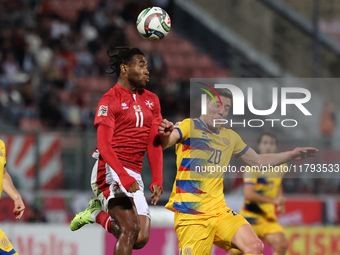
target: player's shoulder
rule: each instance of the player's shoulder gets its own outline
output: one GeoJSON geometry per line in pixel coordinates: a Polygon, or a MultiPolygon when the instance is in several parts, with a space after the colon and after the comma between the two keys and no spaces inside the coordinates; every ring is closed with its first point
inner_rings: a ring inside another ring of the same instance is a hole
{"type": "Polygon", "coordinates": [[[5,143],[0,139],[0,156],[3,156],[3,151],[6,151],[5,147],[5,143]]]}
{"type": "Polygon", "coordinates": [[[116,90],[113,88],[112,88],[109,90],[104,94],[103,95],[101,98],[102,99],[106,99],[116,95],[117,94],[117,90],[116,90]]]}
{"type": "Polygon", "coordinates": [[[100,103],[113,104],[116,102],[121,101],[119,100],[120,96],[120,92],[116,89],[113,89],[116,87],[113,87],[102,96],[99,101],[100,103]]]}
{"type": "Polygon", "coordinates": [[[187,125],[189,125],[192,120],[191,118],[187,118],[183,120],[182,121],[176,122],[174,127],[176,128],[180,126],[187,125]]]}
{"type": "Polygon", "coordinates": [[[240,135],[235,131],[231,129],[223,127],[221,127],[220,132],[221,135],[225,135],[226,134],[231,137],[236,137],[240,135]]]}
{"type": "Polygon", "coordinates": [[[158,102],[159,98],[155,93],[154,93],[146,89],[141,90],[143,91],[144,98],[145,97],[151,99],[157,100],[158,102]]]}

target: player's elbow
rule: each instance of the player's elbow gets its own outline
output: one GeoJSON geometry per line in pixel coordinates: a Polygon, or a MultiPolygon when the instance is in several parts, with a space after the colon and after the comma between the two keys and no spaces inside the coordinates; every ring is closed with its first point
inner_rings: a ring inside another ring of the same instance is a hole
{"type": "Polygon", "coordinates": [[[110,144],[100,143],[98,141],[97,148],[101,156],[104,160],[111,155],[110,152],[111,154],[112,146],[111,148],[110,144]]]}
{"type": "Polygon", "coordinates": [[[247,193],[245,192],[244,196],[246,200],[252,201],[252,197],[250,193],[247,193]]]}

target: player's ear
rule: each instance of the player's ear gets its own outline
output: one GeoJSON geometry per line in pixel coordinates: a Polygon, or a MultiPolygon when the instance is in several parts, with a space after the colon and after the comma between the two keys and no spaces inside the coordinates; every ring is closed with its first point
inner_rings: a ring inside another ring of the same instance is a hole
{"type": "Polygon", "coordinates": [[[126,65],[123,63],[120,65],[121,71],[121,73],[124,74],[126,73],[127,69],[126,65]]]}

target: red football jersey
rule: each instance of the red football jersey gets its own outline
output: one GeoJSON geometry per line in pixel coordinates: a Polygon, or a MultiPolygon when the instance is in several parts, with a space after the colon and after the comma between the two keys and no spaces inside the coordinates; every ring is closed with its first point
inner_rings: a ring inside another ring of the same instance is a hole
{"type": "Polygon", "coordinates": [[[145,89],[137,89],[136,94],[134,94],[129,90],[117,84],[103,95],[98,104],[97,108],[97,112],[94,123],[94,127],[96,128],[100,125],[106,125],[112,127],[114,131],[111,144],[118,158],[123,166],[136,172],[141,173],[143,158],[146,151],[149,140],[149,134],[151,125],[158,125],[163,120],[160,111],[160,104],[157,95],[145,89]]]}

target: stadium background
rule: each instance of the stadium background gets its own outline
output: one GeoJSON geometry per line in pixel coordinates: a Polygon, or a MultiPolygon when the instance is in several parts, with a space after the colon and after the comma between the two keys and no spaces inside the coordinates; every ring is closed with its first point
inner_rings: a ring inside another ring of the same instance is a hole
{"type": "MultiPolygon", "coordinates": [[[[340,76],[340,2],[331,0],[216,0],[212,1],[196,0],[166,0],[144,1],[98,0],[1,0],[0,5],[0,138],[6,142],[8,153],[7,168],[25,201],[27,208],[23,219],[16,223],[12,215],[13,203],[4,194],[0,204],[0,225],[21,255],[88,254],[111,254],[114,240],[98,226],[88,226],[74,233],[70,231],[68,225],[74,214],[85,208],[89,198],[93,196],[89,186],[90,175],[94,161],[90,155],[96,144],[96,134],[92,124],[98,99],[116,82],[116,77],[105,74],[108,67],[106,52],[110,45],[126,45],[140,47],[147,55],[151,74],[148,88],[159,96],[164,117],[174,122],[181,120],[190,115],[189,92],[190,78],[235,77],[271,77],[336,78],[340,76]],[[135,28],[135,20],[141,10],[152,5],[163,7],[170,15],[172,22],[172,30],[166,38],[159,42],[149,42],[141,39],[135,28]]],[[[285,179],[283,183],[287,201],[287,213],[279,219],[287,228],[287,236],[289,240],[289,255],[340,254],[340,178],[327,179],[285,179]]],[[[272,130],[279,135],[280,151],[299,145],[312,145],[321,149],[316,161],[322,163],[336,163],[340,162],[339,86],[322,87],[322,79],[309,87],[312,94],[320,99],[314,107],[319,110],[315,120],[319,124],[312,126],[304,123],[292,133],[284,133],[279,129],[272,130]]],[[[164,151],[164,193],[158,207],[151,207],[153,225],[149,243],[144,249],[132,254],[177,254],[177,242],[172,223],[172,213],[165,211],[163,207],[169,196],[176,171],[174,148],[164,151]]],[[[225,183],[225,194],[228,205],[238,210],[242,203],[242,180],[226,178],[225,183]]],[[[256,148],[256,131],[238,130],[246,143],[256,148]]],[[[142,172],[145,186],[149,186],[151,176],[146,162],[142,172]]],[[[224,254],[215,248],[211,254],[224,254]]],[[[271,254],[268,247],[265,254],[271,254]]]]}

